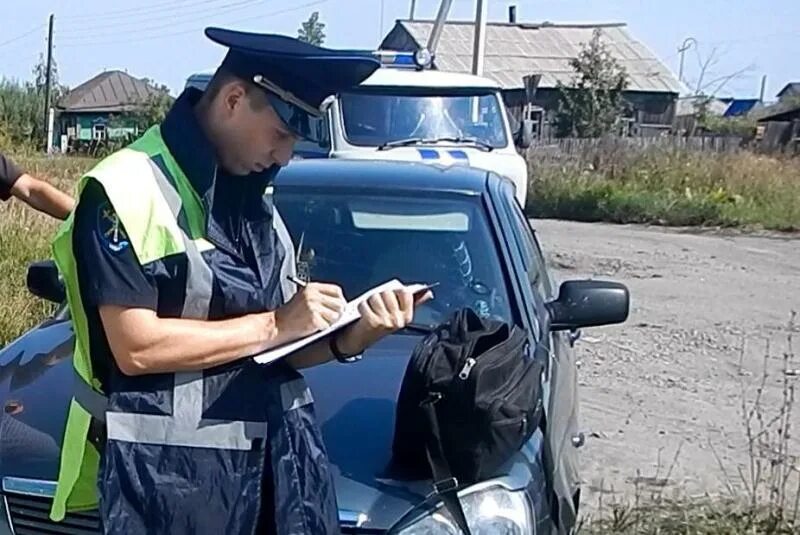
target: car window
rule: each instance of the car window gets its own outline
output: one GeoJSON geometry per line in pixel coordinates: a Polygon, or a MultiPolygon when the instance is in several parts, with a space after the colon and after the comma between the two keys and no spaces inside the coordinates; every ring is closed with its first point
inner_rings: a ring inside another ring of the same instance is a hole
{"type": "Polygon", "coordinates": [[[275,194],[276,205],[292,237],[297,251],[298,273],[310,280],[340,284],[348,300],[383,282],[397,277],[404,283],[438,283],[433,300],[418,309],[414,322],[438,325],[458,309],[468,307],[485,317],[514,323],[507,282],[496,243],[482,205],[478,199],[429,198],[324,192],[304,190],[302,194],[279,190],[275,194]]]}
{"type": "Polygon", "coordinates": [[[529,222],[523,213],[518,203],[514,202],[513,193],[503,196],[506,206],[510,213],[514,223],[513,227],[516,242],[524,262],[530,284],[544,297],[552,298],[552,286],[547,273],[543,255],[532,231],[529,222]]]}
{"type": "Polygon", "coordinates": [[[362,91],[341,94],[340,101],[345,136],[350,144],[361,146],[375,146],[412,138],[431,140],[442,138],[470,138],[497,148],[505,147],[508,143],[503,120],[502,104],[497,96],[488,90],[483,94],[431,94],[427,91],[396,90],[371,88],[369,93],[362,91]]]}

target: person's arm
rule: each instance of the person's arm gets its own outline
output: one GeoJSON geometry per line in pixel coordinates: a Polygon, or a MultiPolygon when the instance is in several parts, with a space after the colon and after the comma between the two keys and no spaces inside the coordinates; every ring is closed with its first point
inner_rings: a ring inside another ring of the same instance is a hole
{"type": "Polygon", "coordinates": [[[163,318],[158,317],[154,310],[108,305],[100,307],[100,314],[109,344],[120,371],[128,375],[200,370],[227,363],[291,341],[316,331],[326,328],[338,318],[344,305],[340,287],[323,284],[309,284],[306,288],[296,294],[291,301],[276,311],[248,315],[237,318],[217,321],[163,318]]]}
{"type": "Polygon", "coordinates": [[[157,317],[159,294],[155,280],[139,263],[127,239],[124,227],[120,224],[100,185],[92,180],[85,186],[75,212],[73,245],[84,306],[97,307],[104,332],[116,364],[122,373],[133,375],[203,369],[235,360],[326,327],[339,317],[344,301],[341,290],[333,285],[311,284],[278,310],[220,321],[210,321],[157,317]]]}
{"type": "Polygon", "coordinates": [[[26,173],[22,173],[16,180],[11,188],[11,194],[36,209],[53,217],[60,219],[65,220],[74,207],[74,201],[72,197],[44,181],[34,177],[26,173]]]}
{"type": "MultiPolygon", "coordinates": [[[[430,290],[416,299],[412,294],[404,290],[382,292],[372,296],[358,307],[361,317],[357,322],[337,335],[334,343],[339,352],[346,355],[357,355],[384,337],[403,328],[413,321],[414,308],[434,297],[430,290]]],[[[330,341],[326,338],[286,358],[295,369],[307,368],[326,363],[334,358],[329,346],[330,341]]]]}

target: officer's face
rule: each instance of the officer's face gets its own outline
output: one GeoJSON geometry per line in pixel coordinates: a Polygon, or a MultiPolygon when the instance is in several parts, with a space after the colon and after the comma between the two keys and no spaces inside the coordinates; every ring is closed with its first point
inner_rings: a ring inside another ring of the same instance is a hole
{"type": "Polygon", "coordinates": [[[296,140],[269,104],[267,98],[260,89],[248,87],[242,84],[232,84],[224,99],[225,114],[225,139],[220,151],[220,158],[225,169],[232,174],[245,175],[254,172],[260,172],[276,164],[282,166],[287,164],[291,157],[296,140]]]}

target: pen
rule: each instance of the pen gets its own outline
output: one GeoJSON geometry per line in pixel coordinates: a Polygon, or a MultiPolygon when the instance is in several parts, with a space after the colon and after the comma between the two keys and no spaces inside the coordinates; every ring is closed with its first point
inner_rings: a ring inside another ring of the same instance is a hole
{"type": "Polygon", "coordinates": [[[303,281],[292,275],[287,275],[287,279],[295,284],[300,287],[305,288],[308,284],[304,281],[303,281]]]}

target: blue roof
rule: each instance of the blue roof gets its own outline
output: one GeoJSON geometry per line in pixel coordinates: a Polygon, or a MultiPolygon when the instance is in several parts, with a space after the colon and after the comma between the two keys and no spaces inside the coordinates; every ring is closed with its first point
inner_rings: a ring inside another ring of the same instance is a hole
{"type": "Polygon", "coordinates": [[[412,193],[417,192],[446,192],[470,195],[482,194],[486,188],[488,172],[463,165],[441,166],[418,162],[330,159],[319,159],[293,160],[277,174],[275,183],[276,187],[329,187],[333,189],[365,189],[412,193]]]}
{"type": "Polygon", "coordinates": [[[760,102],[759,99],[730,99],[730,103],[724,114],[725,117],[731,117],[745,115],[755,107],[760,102]]]}

